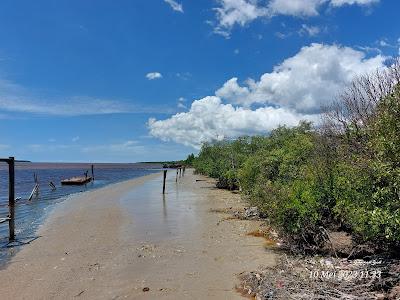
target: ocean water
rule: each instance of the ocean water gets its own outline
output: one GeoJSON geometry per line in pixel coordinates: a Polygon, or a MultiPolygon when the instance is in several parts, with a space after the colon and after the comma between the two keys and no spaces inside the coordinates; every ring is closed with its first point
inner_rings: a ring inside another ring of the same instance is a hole
{"type": "MultiPolygon", "coordinates": [[[[160,171],[162,166],[158,164],[137,163],[133,164],[94,164],[94,182],[81,186],[61,186],[61,180],[76,176],[83,176],[85,171],[89,170],[89,177],[91,174],[91,164],[79,163],[70,164],[66,163],[16,163],[15,172],[15,194],[16,198],[22,198],[16,202],[15,213],[15,230],[17,243],[22,245],[36,238],[35,233],[41,223],[42,224],[46,217],[55,205],[60,202],[66,200],[68,195],[102,187],[114,183],[143,176],[160,171]],[[30,201],[27,200],[34,187],[34,173],[36,173],[39,181],[39,194],[30,201]],[[51,180],[55,185],[57,190],[52,190],[49,184],[51,180]]],[[[8,216],[8,165],[5,163],[0,163],[0,218],[8,216]]],[[[8,244],[8,222],[0,224],[0,264],[12,255],[19,247],[11,247],[8,244]]]]}

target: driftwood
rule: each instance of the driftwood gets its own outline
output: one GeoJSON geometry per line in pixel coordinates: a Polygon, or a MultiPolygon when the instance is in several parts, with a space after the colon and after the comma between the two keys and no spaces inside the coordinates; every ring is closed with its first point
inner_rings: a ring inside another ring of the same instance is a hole
{"type": "Polygon", "coordinates": [[[3,223],[7,222],[11,219],[8,217],[4,217],[6,218],[0,218],[0,224],[3,223]]]}
{"type": "Polygon", "coordinates": [[[52,190],[56,190],[56,187],[53,182],[50,182],[49,185],[50,186],[52,190]]]}
{"type": "Polygon", "coordinates": [[[39,192],[39,185],[40,184],[36,183],[28,199],[30,202],[35,194],[37,196],[39,192]]]}
{"type": "Polygon", "coordinates": [[[237,288],[241,293],[260,299],[277,299],[281,300],[298,299],[318,299],[341,300],[395,299],[390,297],[391,292],[400,282],[398,274],[400,267],[400,261],[381,257],[374,257],[367,260],[358,259],[354,260],[342,259],[331,257],[297,257],[282,255],[275,266],[255,272],[244,273],[240,275],[241,283],[237,288]]]}

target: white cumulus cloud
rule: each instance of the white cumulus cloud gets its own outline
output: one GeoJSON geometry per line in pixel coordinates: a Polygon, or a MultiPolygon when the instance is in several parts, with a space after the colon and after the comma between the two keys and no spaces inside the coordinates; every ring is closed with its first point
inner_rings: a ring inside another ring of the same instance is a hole
{"type": "Polygon", "coordinates": [[[166,120],[160,120],[150,119],[148,124],[151,135],[165,141],[172,141],[196,148],[200,148],[201,144],[204,142],[253,134],[265,134],[280,125],[286,125],[293,126],[298,124],[302,119],[315,120],[317,116],[305,115],[299,114],[284,108],[264,107],[252,110],[241,107],[235,107],[230,104],[223,104],[220,98],[215,96],[209,96],[193,102],[189,111],[183,113],[179,113],[166,120]]]}
{"type": "Polygon", "coordinates": [[[163,77],[161,73],[157,72],[151,72],[147,74],[146,73],[146,78],[149,80],[161,79],[163,77]]]}
{"type": "Polygon", "coordinates": [[[170,5],[170,6],[174,11],[178,11],[179,12],[184,13],[183,6],[183,5],[173,0],[164,0],[164,2],[165,2],[170,5]]]}
{"type": "Polygon", "coordinates": [[[367,58],[364,52],[336,45],[311,44],[310,46],[304,47],[295,55],[285,60],[280,64],[274,67],[272,72],[263,74],[258,82],[249,78],[244,85],[240,85],[236,77],[227,81],[215,94],[193,102],[188,111],[176,114],[164,120],[150,119],[148,123],[150,134],[155,137],[168,141],[172,141],[197,148],[204,142],[232,138],[243,135],[265,134],[280,125],[295,126],[302,120],[319,121],[321,106],[329,104],[334,98],[355,76],[374,71],[378,68],[383,68],[386,57],[379,55],[367,58]]]}
{"type": "Polygon", "coordinates": [[[231,27],[236,24],[244,25],[249,22],[259,17],[267,15],[268,11],[267,11],[266,7],[262,7],[258,5],[257,1],[241,0],[217,0],[220,6],[215,9],[219,23],[220,27],[231,27]]]}
{"type": "Polygon", "coordinates": [[[273,15],[281,15],[302,16],[310,16],[319,15],[318,10],[319,6],[326,2],[326,0],[271,0],[268,5],[268,8],[272,16],[273,15]]]}
{"type": "Polygon", "coordinates": [[[372,72],[378,68],[383,68],[386,57],[379,55],[367,58],[364,52],[336,45],[314,44],[303,48],[296,55],[285,60],[279,65],[274,67],[272,72],[263,74],[259,80],[248,79],[244,86],[238,85],[238,78],[233,78],[226,82],[215,94],[229,102],[246,106],[250,106],[254,103],[276,105],[293,109],[299,112],[316,112],[324,105],[328,104],[356,75],[372,72]]]}
{"type": "Polygon", "coordinates": [[[320,14],[321,7],[325,5],[329,5],[333,7],[340,7],[346,5],[354,5],[365,6],[377,3],[381,0],[272,0],[268,1],[254,0],[217,0],[218,7],[214,8],[216,14],[217,24],[214,29],[215,33],[228,37],[233,26],[238,25],[243,26],[259,18],[272,18],[273,16],[282,15],[298,17],[312,17],[320,14]]]}

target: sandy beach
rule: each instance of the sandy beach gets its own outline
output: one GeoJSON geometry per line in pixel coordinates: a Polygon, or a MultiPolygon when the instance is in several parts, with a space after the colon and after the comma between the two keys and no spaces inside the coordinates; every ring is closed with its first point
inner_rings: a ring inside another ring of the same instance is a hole
{"type": "Polygon", "coordinates": [[[175,182],[175,171],[168,171],[167,194],[162,196],[162,174],[155,174],[112,185],[93,191],[75,195],[58,205],[37,233],[39,238],[21,249],[0,272],[0,299],[183,299],[241,299],[242,297],[235,289],[238,274],[275,264],[274,252],[265,249],[263,239],[247,235],[261,224],[257,221],[231,219],[225,210],[242,209],[245,205],[237,194],[215,188],[212,181],[204,177],[192,174],[192,170],[187,170],[185,176],[175,182]]]}

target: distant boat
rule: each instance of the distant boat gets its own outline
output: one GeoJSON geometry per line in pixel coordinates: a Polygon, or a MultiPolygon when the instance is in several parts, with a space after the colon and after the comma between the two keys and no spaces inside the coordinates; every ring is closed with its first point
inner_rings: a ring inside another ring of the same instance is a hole
{"type": "Polygon", "coordinates": [[[61,184],[64,185],[83,185],[88,183],[92,181],[93,178],[91,177],[82,176],[80,177],[74,177],[67,179],[61,181],[61,184]]]}

